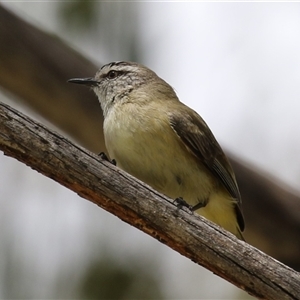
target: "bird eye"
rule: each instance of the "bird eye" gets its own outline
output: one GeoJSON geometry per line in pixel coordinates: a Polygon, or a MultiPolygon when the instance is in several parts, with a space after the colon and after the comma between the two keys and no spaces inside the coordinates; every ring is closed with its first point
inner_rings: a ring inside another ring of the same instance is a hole
{"type": "Polygon", "coordinates": [[[112,70],[108,72],[107,77],[107,78],[112,79],[116,78],[118,74],[119,73],[113,70],[112,70]]]}

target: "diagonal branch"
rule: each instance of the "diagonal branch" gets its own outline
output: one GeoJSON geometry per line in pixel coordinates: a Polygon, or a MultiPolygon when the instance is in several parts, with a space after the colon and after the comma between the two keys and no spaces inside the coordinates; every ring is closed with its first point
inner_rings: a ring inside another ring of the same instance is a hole
{"type": "Polygon", "coordinates": [[[66,139],[6,105],[0,103],[0,148],[5,154],[15,158],[48,177],[71,189],[79,195],[117,216],[124,221],[136,227],[218,275],[255,296],[262,299],[300,299],[300,274],[282,264],[253,247],[239,240],[216,225],[199,216],[177,208],[171,201],[145,184],[86,150],[75,145],[66,139]]]}
{"type": "MultiPolygon", "coordinates": [[[[78,76],[87,77],[95,74],[97,66],[75,51],[55,35],[44,32],[40,29],[19,18],[0,5],[0,86],[17,97],[21,101],[44,117],[58,128],[89,149],[96,152],[105,151],[102,126],[103,120],[100,106],[95,95],[82,87],[70,86],[65,83],[67,79],[78,76]]],[[[243,201],[243,207],[246,223],[245,237],[249,242],[297,270],[300,270],[300,238],[300,221],[299,217],[300,203],[299,192],[292,192],[290,187],[285,187],[276,180],[270,181],[267,175],[255,168],[247,166],[246,162],[240,160],[229,155],[235,171],[243,201]]]]}

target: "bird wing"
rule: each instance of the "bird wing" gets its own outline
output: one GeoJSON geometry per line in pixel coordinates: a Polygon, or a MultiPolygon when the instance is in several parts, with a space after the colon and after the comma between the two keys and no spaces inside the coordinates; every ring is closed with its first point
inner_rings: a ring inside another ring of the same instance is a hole
{"type": "Polygon", "coordinates": [[[241,209],[241,197],[232,168],[227,158],[208,126],[204,121],[197,113],[185,106],[183,110],[178,112],[172,112],[169,116],[170,125],[187,149],[203,163],[207,168],[216,178],[220,180],[230,195],[237,200],[235,209],[239,226],[243,232],[244,226],[244,220],[241,209]]]}

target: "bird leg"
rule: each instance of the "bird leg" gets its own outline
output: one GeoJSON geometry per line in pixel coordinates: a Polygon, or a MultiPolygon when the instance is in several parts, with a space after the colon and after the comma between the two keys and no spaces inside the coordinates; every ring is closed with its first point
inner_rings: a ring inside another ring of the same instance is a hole
{"type": "Polygon", "coordinates": [[[191,208],[192,211],[195,211],[201,208],[206,206],[208,202],[208,199],[203,202],[200,202],[193,206],[191,208]]]}
{"type": "Polygon", "coordinates": [[[181,209],[182,207],[186,207],[191,211],[193,212],[201,208],[206,206],[208,202],[208,200],[204,201],[205,202],[200,202],[197,204],[193,206],[188,204],[182,197],[178,197],[172,202],[175,203],[177,207],[181,209]]]}

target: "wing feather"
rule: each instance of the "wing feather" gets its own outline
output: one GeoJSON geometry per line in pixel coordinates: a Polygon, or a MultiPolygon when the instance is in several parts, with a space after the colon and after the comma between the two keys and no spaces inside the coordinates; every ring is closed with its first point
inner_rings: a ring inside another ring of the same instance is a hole
{"type": "Polygon", "coordinates": [[[197,157],[207,168],[223,185],[231,196],[237,201],[235,208],[238,222],[241,230],[243,231],[244,227],[244,221],[241,209],[241,198],[233,170],[226,156],[207,125],[201,117],[197,113],[185,106],[183,110],[178,113],[173,113],[169,115],[170,125],[180,139],[191,153],[197,157]]]}

